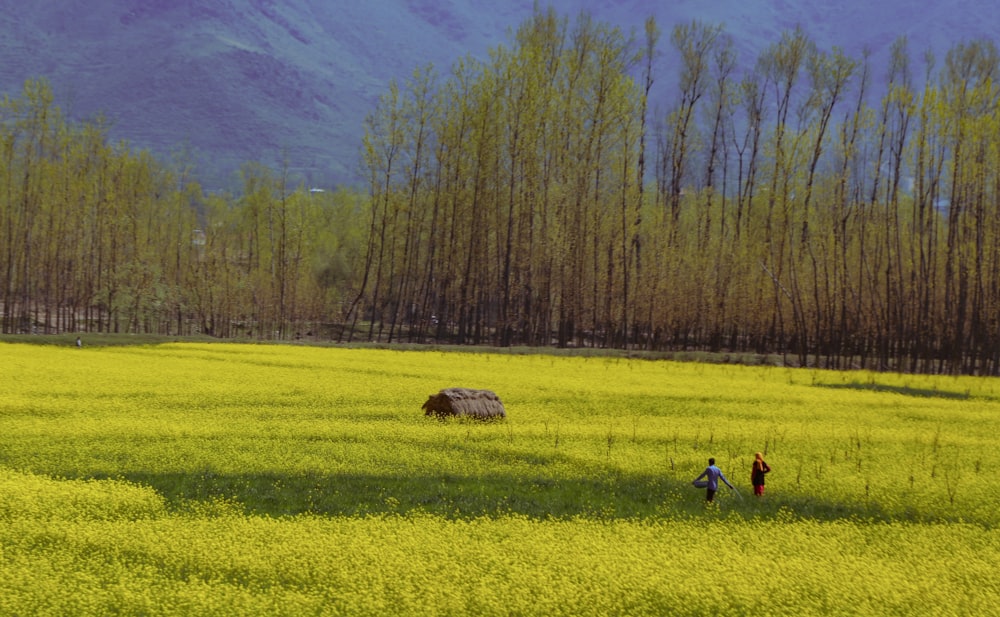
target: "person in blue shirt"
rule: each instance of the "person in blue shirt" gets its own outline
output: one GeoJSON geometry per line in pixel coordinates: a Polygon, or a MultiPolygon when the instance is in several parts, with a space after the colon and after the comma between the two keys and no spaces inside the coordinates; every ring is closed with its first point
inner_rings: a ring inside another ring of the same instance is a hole
{"type": "Polygon", "coordinates": [[[718,482],[720,478],[731,490],[735,488],[727,479],[719,468],[715,464],[715,458],[709,458],[708,463],[708,467],[693,481],[697,483],[704,478],[707,482],[705,483],[706,493],[706,498],[707,502],[712,502],[718,489],[718,482]]]}

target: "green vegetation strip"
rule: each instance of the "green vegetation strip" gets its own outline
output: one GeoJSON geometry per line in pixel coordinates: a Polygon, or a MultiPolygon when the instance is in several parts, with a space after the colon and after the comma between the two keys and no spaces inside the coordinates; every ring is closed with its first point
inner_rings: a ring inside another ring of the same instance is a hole
{"type": "Polygon", "coordinates": [[[197,343],[166,343],[136,346],[0,345],[5,381],[0,407],[0,614],[23,615],[385,615],[546,615],[727,614],[986,615],[1000,603],[994,565],[1000,561],[1000,447],[1000,381],[982,378],[913,376],[588,357],[197,343]],[[507,407],[508,420],[494,423],[428,420],[419,409],[428,395],[450,385],[493,389],[507,407]],[[711,507],[690,483],[713,455],[738,490],[722,490],[711,507]],[[755,451],[762,451],[773,469],[763,498],[753,497],[748,474],[755,451]]]}

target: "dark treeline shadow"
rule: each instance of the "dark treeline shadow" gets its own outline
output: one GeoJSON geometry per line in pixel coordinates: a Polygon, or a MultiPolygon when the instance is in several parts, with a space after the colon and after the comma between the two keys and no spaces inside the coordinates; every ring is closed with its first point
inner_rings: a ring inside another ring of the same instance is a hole
{"type": "Polygon", "coordinates": [[[888,392],[908,396],[924,398],[937,398],[963,400],[970,399],[970,394],[968,391],[964,392],[954,392],[931,389],[914,388],[902,386],[895,386],[873,383],[851,383],[849,384],[820,384],[819,387],[835,389],[848,389],[878,392],[888,392]]]}
{"type": "Polygon", "coordinates": [[[689,482],[652,475],[609,474],[599,477],[568,479],[541,475],[527,476],[496,474],[487,476],[435,475],[399,475],[302,473],[298,474],[222,474],[204,471],[189,473],[130,473],[115,477],[151,487],[163,496],[172,510],[182,511],[221,501],[233,504],[247,515],[281,517],[307,514],[340,517],[429,514],[455,520],[516,515],[541,520],[584,518],[599,520],[667,520],[697,518],[713,513],[750,519],[842,521],[846,520],[928,522],[950,522],[952,518],[886,511],[877,501],[835,502],[802,495],[784,495],[773,488],[762,498],[754,497],[747,486],[732,492],[722,486],[713,506],[705,506],[704,491],[693,488],[689,482]]]}

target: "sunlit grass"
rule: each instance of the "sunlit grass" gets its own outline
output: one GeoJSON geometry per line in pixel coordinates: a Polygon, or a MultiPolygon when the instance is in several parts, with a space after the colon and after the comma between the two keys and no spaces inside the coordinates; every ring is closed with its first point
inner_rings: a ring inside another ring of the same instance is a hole
{"type": "Polygon", "coordinates": [[[289,346],[175,343],[163,345],[83,349],[0,344],[5,380],[0,405],[0,614],[508,614],[915,614],[980,614],[1000,601],[992,570],[1000,560],[1000,478],[1000,393],[995,379],[831,372],[606,358],[294,347],[289,346]],[[428,395],[448,386],[492,388],[507,407],[507,421],[491,423],[429,420],[419,410],[428,395]],[[702,493],[689,485],[713,455],[738,489],[706,508],[702,493]],[[747,478],[754,451],[764,451],[773,470],[764,499],[753,498],[747,478]]]}

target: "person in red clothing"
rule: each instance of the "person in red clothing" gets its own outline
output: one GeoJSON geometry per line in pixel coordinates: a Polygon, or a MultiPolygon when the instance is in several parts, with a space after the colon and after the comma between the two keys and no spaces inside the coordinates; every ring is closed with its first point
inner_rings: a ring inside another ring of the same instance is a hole
{"type": "Polygon", "coordinates": [[[757,452],[752,466],[751,477],[751,482],[753,486],[754,495],[758,496],[762,496],[764,492],[765,482],[765,475],[771,471],[769,465],[765,462],[761,453],[757,452]]]}

